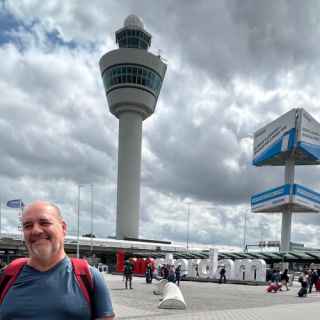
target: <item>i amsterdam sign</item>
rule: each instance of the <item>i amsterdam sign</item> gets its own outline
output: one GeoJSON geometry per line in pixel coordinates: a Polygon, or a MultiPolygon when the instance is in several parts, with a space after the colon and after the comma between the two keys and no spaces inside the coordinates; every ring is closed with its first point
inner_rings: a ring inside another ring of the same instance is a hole
{"type": "Polygon", "coordinates": [[[218,250],[211,249],[209,255],[209,259],[173,259],[173,254],[167,254],[165,259],[155,259],[155,265],[156,269],[159,265],[166,264],[173,265],[176,267],[180,265],[183,272],[190,277],[196,277],[196,264],[198,267],[199,277],[205,279],[219,279],[219,269],[223,266],[225,267],[227,279],[241,281],[266,282],[266,262],[262,259],[241,259],[237,260],[227,259],[218,260],[218,250]]]}

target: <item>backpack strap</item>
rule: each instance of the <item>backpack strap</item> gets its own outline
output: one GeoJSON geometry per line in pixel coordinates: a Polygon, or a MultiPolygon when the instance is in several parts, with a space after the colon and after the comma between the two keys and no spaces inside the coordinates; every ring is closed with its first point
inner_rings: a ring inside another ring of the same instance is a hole
{"type": "Polygon", "coordinates": [[[90,271],[88,262],[86,260],[82,259],[75,258],[71,258],[72,265],[75,276],[78,284],[84,296],[90,307],[92,313],[93,301],[93,280],[92,275],[90,271]]]}
{"type": "MultiPolygon", "coordinates": [[[[93,286],[93,282],[92,275],[90,271],[89,266],[86,260],[73,258],[71,260],[74,273],[79,286],[83,294],[91,309],[92,309],[93,286]]],[[[0,303],[1,305],[5,296],[16,280],[20,272],[24,266],[28,263],[28,258],[18,258],[13,261],[4,269],[2,274],[0,278],[0,303]]]]}
{"type": "Polygon", "coordinates": [[[4,269],[2,274],[0,278],[0,304],[2,304],[4,298],[8,291],[12,286],[16,280],[19,274],[23,267],[27,264],[28,258],[18,258],[13,261],[4,269]]]}

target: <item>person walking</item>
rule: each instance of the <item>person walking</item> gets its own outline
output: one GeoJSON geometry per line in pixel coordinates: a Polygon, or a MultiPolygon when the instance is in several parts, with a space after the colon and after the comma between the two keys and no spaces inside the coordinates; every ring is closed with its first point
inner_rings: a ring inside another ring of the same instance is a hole
{"type": "Polygon", "coordinates": [[[129,283],[129,288],[132,289],[133,289],[132,284],[133,271],[134,267],[130,260],[126,260],[124,268],[125,284],[125,288],[128,289],[128,281],[129,283]]]}
{"type": "Polygon", "coordinates": [[[317,269],[316,271],[318,275],[318,279],[315,284],[316,290],[318,292],[320,292],[320,269],[317,269]]]}
{"type": "Polygon", "coordinates": [[[167,265],[164,265],[163,270],[163,278],[168,280],[169,272],[169,265],[165,264],[167,265]]]}
{"type": "Polygon", "coordinates": [[[148,263],[147,267],[146,268],[146,274],[145,272],[146,278],[146,283],[150,283],[151,285],[153,278],[153,267],[152,263],[148,263]]]}
{"type": "Polygon", "coordinates": [[[280,291],[282,291],[282,288],[286,287],[286,291],[289,291],[288,285],[289,279],[288,273],[288,269],[285,269],[283,273],[280,275],[280,279],[282,287],[281,286],[280,291]]]}
{"type": "Polygon", "coordinates": [[[222,281],[225,283],[226,283],[226,271],[224,266],[222,266],[222,268],[220,270],[220,275],[219,282],[221,285],[222,281]]]}
{"type": "Polygon", "coordinates": [[[179,264],[176,269],[175,272],[176,279],[176,283],[179,287],[180,286],[181,272],[181,264],[179,264]]]}
{"type": "Polygon", "coordinates": [[[51,203],[44,201],[35,201],[25,208],[22,214],[22,227],[24,239],[28,252],[29,257],[15,260],[3,270],[0,280],[1,295],[0,316],[2,320],[18,319],[47,320],[66,320],[70,319],[85,320],[97,319],[106,320],[115,319],[110,294],[103,277],[98,270],[88,265],[85,260],[77,259],[69,259],[66,255],[64,248],[64,241],[67,230],[67,226],[58,207],[51,203]],[[79,277],[81,272],[83,277],[79,277]]]}
{"type": "Polygon", "coordinates": [[[309,293],[313,292],[312,291],[313,285],[316,287],[317,282],[319,278],[319,276],[317,270],[311,269],[309,276],[309,293]]]}
{"type": "Polygon", "coordinates": [[[197,263],[195,266],[195,271],[197,279],[200,275],[199,274],[199,268],[197,263]]]}
{"type": "Polygon", "coordinates": [[[176,280],[175,273],[175,269],[174,265],[170,265],[169,267],[168,282],[173,282],[174,284],[176,280]]]}
{"type": "Polygon", "coordinates": [[[298,296],[301,297],[306,297],[308,292],[309,282],[309,275],[307,270],[305,270],[301,276],[299,278],[299,282],[301,283],[301,287],[298,292],[298,296]]]}

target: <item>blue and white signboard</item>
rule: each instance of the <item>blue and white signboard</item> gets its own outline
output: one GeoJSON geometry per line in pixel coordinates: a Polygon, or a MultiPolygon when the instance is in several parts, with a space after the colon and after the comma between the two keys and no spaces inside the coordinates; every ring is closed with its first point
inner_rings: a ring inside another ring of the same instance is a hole
{"type": "Polygon", "coordinates": [[[279,187],[271,189],[261,193],[256,194],[251,197],[251,208],[253,212],[282,212],[289,203],[293,212],[320,212],[320,194],[310,189],[298,184],[286,184],[279,187]]]}
{"type": "Polygon", "coordinates": [[[298,128],[297,147],[304,155],[304,164],[315,164],[320,161],[320,124],[308,113],[303,109],[299,109],[299,117],[298,128]],[[305,163],[310,161],[313,163],[305,163]]]}
{"type": "Polygon", "coordinates": [[[293,202],[297,208],[296,211],[297,212],[298,207],[302,207],[300,212],[320,212],[320,193],[318,193],[310,189],[298,184],[294,184],[293,193],[293,202]],[[310,209],[307,211],[305,211],[305,207],[306,208],[310,209]]]}
{"type": "Polygon", "coordinates": [[[279,159],[282,154],[292,150],[294,146],[296,137],[296,114],[298,109],[293,109],[286,113],[277,119],[256,132],[255,131],[254,138],[254,144],[253,165],[259,166],[264,165],[283,165],[283,160],[279,159]]]}
{"type": "Polygon", "coordinates": [[[268,190],[261,193],[256,194],[251,197],[251,208],[253,212],[279,212],[278,208],[284,205],[289,203],[289,195],[290,185],[286,184],[279,187],[268,190]]]}
{"type": "Polygon", "coordinates": [[[11,200],[7,201],[7,204],[6,205],[11,208],[23,208],[24,206],[24,204],[21,199],[13,199],[15,200],[11,200]]]}
{"type": "Polygon", "coordinates": [[[295,165],[309,165],[320,164],[320,124],[307,112],[303,108],[293,109],[283,115],[277,119],[256,132],[254,135],[254,144],[253,165],[259,166],[268,165],[284,165],[288,158],[294,152],[295,165]]]}

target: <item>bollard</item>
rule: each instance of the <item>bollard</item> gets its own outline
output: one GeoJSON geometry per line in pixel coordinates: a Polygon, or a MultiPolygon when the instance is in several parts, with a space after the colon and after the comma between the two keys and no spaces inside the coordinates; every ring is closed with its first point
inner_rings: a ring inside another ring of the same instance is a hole
{"type": "Polygon", "coordinates": [[[158,308],[163,309],[184,309],[186,308],[186,304],[185,302],[182,294],[179,287],[173,283],[169,282],[164,286],[163,291],[163,298],[161,302],[159,303],[158,308]]]}
{"type": "Polygon", "coordinates": [[[156,295],[163,295],[163,290],[164,286],[168,283],[168,280],[166,279],[161,279],[156,285],[156,289],[152,292],[156,295]]]}

